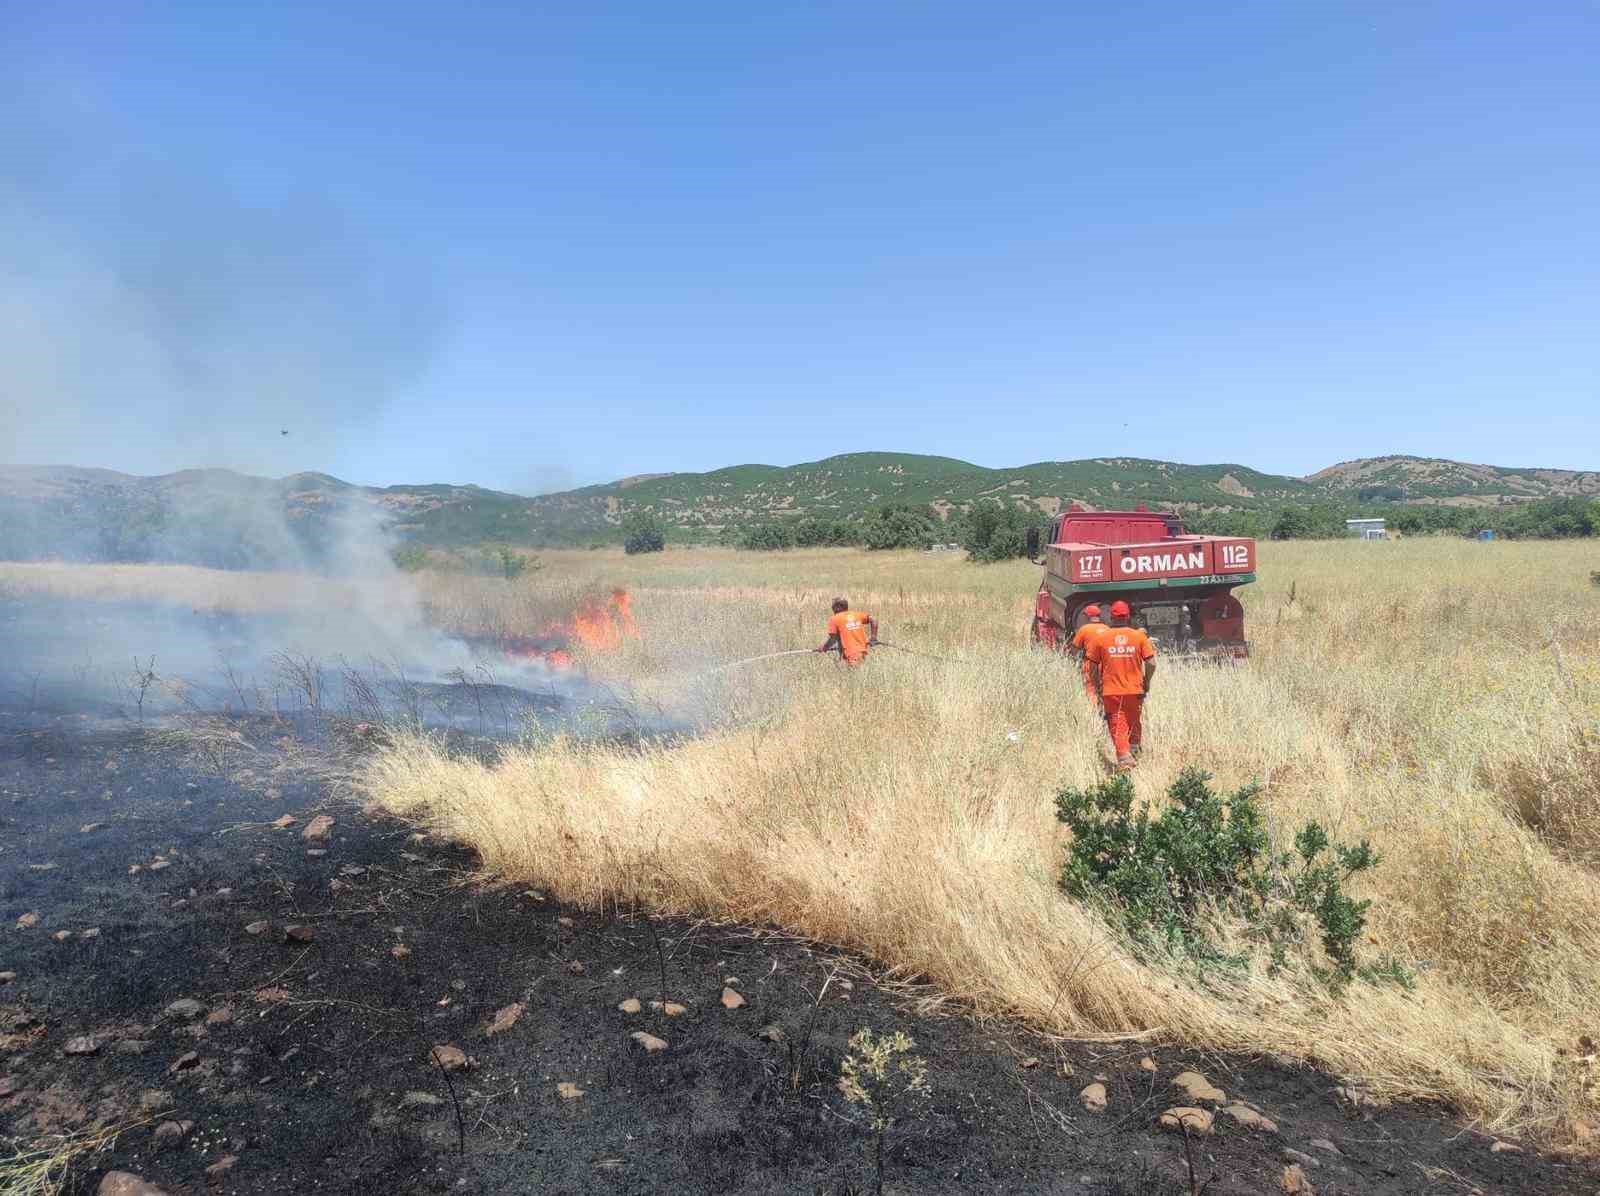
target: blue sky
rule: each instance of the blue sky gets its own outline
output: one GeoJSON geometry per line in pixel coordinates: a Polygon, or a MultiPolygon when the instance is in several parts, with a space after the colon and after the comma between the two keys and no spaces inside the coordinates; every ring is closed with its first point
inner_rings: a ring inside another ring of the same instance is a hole
{"type": "Polygon", "coordinates": [[[0,433],[13,442],[0,458],[156,471],[208,463],[276,473],[314,467],[364,482],[451,481],[530,490],[651,471],[804,461],[859,448],[940,453],[991,465],[1130,454],[1301,473],[1350,457],[1399,452],[1508,464],[1600,469],[1600,9],[1587,3],[978,5],[973,3],[416,5],[374,4],[0,6],[0,433]]]}

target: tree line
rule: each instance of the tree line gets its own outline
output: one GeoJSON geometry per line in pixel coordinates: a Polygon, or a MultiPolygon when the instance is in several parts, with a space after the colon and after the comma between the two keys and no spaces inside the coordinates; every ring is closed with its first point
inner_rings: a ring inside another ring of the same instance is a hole
{"type": "MultiPolygon", "coordinates": [[[[1382,517],[1389,528],[1403,535],[1432,534],[1477,535],[1485,531],[1509,539],[1546,539],[1600,536],[1600,499],[1562,498],[1490,507],[1429,504],[1319,502],[1281,505],[1269,509],[1185,513],[1185,528],[1194,533],[1284,540],[1341,538],[1347,535],[1346,519],[1382,517]]],[[[749,551],[777,551],[807,547],[852,546],[876,550],[925,549],[940,543],[958,543],[974,561],[989,562],[1026,557],[1029,528],[1047,533],[1052,517],[1031,506],[986,499],[947,519],[932,507],[912,504],[884,505],[855,518],[806,517],[727,526],[716,542],[749,551]]],[[[635,513],[624,522],[624,546],[628,553],[660,551],[667,541],[667,528],[655,514],[635,513]]]]}

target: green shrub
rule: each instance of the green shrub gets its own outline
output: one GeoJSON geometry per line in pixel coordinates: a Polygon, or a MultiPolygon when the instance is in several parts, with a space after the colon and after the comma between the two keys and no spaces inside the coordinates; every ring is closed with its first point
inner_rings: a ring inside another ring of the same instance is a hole
{"type": "Polygon", "coordinates": [[[891,504],[877,509],[868,515],[863,532],[863,541],[870,550],[882,550],[910,548],[928,548],[935,541],[935,527],[938,521],[931,509],[908,504],[891,504]]]}
{"type": "Polygon", "coordinates": [[[765,551],[774,551],[790,549],[795,546],[793,530],[787,524],[765,523],[748,527],[742,532],[738,541],[738,547],[748,550],[765,551]]]}
{"type": "Polygon", "coordinates": [[[627,517],[623,524],[624,550],[628,555],[663,551],[665,546],[665,528],[660,519],[650,513],[638,512],[627,517]]]}
{"type": "Polygon", "coordinates": [[[516,580],[531,568],[536,570],[538,566],[536,561],[530,562],[529,558],[506,546],[500,546],[492,550],[492,556],[504,578],[509,581],[516,580]]]}
{"type": "Polygon", "coordinates": [[[1068,894],[1100,904],[1138,949],[1185,958],[1203,965],[1242,965],[1242,957],[1228,955],[1207,935],[1206,916],[1214,911],[1243,921],[1250,939],[1268,946],[1274,968],[1281,967],[1307,921],[1314,922],[1331,967],[1323,977],[1338,985],[1356,976],[1409,982],[1409,974],[1392,960],[1364,969],[1355,954],[1371,901],[1354,901],[1345,891],[1346,881],[1377,866],[1380,859],[1365,840],[1353,847],[1333,842],[1318,822],[1307,823],[1294,837],[1294,851],[1273,854],[1256,786],[1249,785],[1226,797],[1211,790],[1209,774],[1193,768],[1184,770],[1167,791],[1172,805],[1153,819],[1148,804],[1134,812],[1132,779],[1123,774],[1087,790],[1066,788],[1056,796],[1057,818],[1072,829],[1073,839],[1059,882],[1068,894]]]}
{"type": "Polygon", "coordinates": [[[972,561],[989,563],[1027,556],[1027,532],[1031,528],[1049,529],[1049,520],[1035,509],[1028,509],[995,500],[985,500],[975,504],[958,522],[959,540],[972,561]]]}
{"type": "Polygon", "coordinates": [[[429,560],[428,548],[418,545],[404,545],[395,548],[390,555],[397,568],[403,572],[417,572],[427,567],[429,560]]]}

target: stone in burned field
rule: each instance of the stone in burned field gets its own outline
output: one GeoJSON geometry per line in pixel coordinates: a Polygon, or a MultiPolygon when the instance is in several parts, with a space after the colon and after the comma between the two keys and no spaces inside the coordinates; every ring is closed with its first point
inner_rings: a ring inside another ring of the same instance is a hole
{"type": "Polygon", "coordinates": [[[1224,1113],[1246,1128],[1275,1134],[1278,1128],[1275,1122],[1250,1106],[1237,1101],[1222,1109],[1224,1113]]]}
{"type": "Polygon", "coordinates": [[[205,1006],[195,998],[184,998],[172,1002],[167,1006],[165,1011],[167,1016],[191,1020],[201,1015],[205,1010],[205,1006]]]}
{"type": "Polygon", "coordinates": [[[168,1074],[175,1074],[191,1070],[199,1064],[199,1053],[195,1051],[189,1051],[179,1056],[171,1065],[168,1070],[168,1074]]]}
{"type": "Polygon", "coordinates": [[[584,1091],[572,1082],[561,1082],[556,1085],[559,1096],[564,1100],[574,1100],[580,1098],[584,1095],[584,1091]]]}
{"type": "Polygon", "coordinates": [[[1506,1153],[1522,1153],[1522,1148],[1515,1144],[1501,1140],[1497,1140],[1490,1146],[1490,1151],[1495,1154],[1506,1153]]]}
{"type": "Polygon", "coordinates": [[[402,960],[408,957],[412,954],[412,948],[402,942],[391,947],[390,953],[393,958],[397,960],[402,960]]]}
{"type": "Polygon", "coordinates": [[[1315,1190],[1307,1178],[1303,1169],[1299,1164],[1291,1164],[1284,1168],[1280,1181],[1280,1188],[1288,1196],[1315,1196],[1315,1190]]]}
{"type": "Polygon", "coordinates": [[[486,1028],[486,1033],[491,1036],[508,1030],[514,1026],[526,1010],[526,1006],[519,1002],[507,1006],[497,1011],[495,1015],[486,1028]]]}
{"type": "Polygon", "coordinates": [[[0,1076],[0,1099],[6,1099],[13,1095],[16,1091],[15,1082],[11,1076],[0,1076]]]}
{"type": "Polygon", "coordinates": [[[139,1104],[142,1112],[151,1113],[160,1112],[173,1107],[175,1102],[171,1094],[164,1090],[152,1090],[145,1091],[141,1094],[139,1104]]]}
{"type": "Polygon", "coordinates": [[[238,1155],[228,1154],[206,1168],[205,1173],[211,1181],[221,1181],[226,1175],[238,1163],[238,1155]]]}
{"type": "Polygon", "coordinates": [[[677,1002],[669,1001],[663,1003],[657,1000],[651,1000],[650,1005],[652,1010],[664,1013],[665,1016],[672,1017],[680,1016],[687,1012],[687,1007],[677,1002]]]}
{"type": "Polygon", "coordinates": [[[1212,1114],[1202,1109],[1189,1106],[1176,1106],[1162,1113],[1158,1121],[1158,1128],[1178,1132],[1186,1128],[1189,1132],[1201,1135],[1208,1135],[1212,1132],[1213,1124],[1212,1114]]]}
{"type": "Polygon", "coordinates": [[[57,942],[64,942],[70,940],[73,936],[73,932],[69,930],[61,930],[56,932],[52,936],[53,940],[57,942]]]}
{"type": "Polygon", "coordinates": [[[1099,1082],[1093,1082],[1082,1089],[1079,1095],[1081,1102],[1086,1110],[1097,1113],[1102,1112],[1106,1109],[1108,1102],[1107,1090],[1104,1084],[1099,1082]]]}
{"type": "Polygon", "coordinates": [[[284,928],[284,936],[286,941],[309,943],[314,937],[314,929],[306,925],[291,925],[284,928]]]}
{"type": "Polygon", "coordinates": [[[101,931],[99,927],[92,927],[81,932],[80,939],[89,940],[97,939],[101,935],[101,931]]]}
{"type": "Polygon", "coordinates": [[[179,1121],[169,1120],[161,1123],[154,1132],[154,1139],[157,1149],[166,1149],[177,1145],[193,1130],[194,1122],[186,1120],[179,1121]]]}
{"type": "Polygon", "coordinates": [[[271,923],[267,920],[258,920],[247,924],[244,929],[247,934],[255,936],[265,933],[271,928],[271,923]]]}
{"type": "Polygon", "coordinates": [[[325,815],[317,815],[306,826],[302,831],[301,836],[304,841],[311,842],[321,842],[327,840],[335,823],[332,817],[325,815]]]}
{"type": "Polygon", "coordinates": [[[447,1072],[468,1068],[472,1065],[472,1061],[460,1048],[450,1044],[437,1044],[432,1049],[432,1058],[447,1072]]]}
{"type": "Polygon", "coordinates": [[[1317,1149],[1336,1156],[1342,1155],[1342,1152],[1335,1143],[1330,1140],[1322,1138],[1309,1140],[1309,1145],[1317,1149]]]}
{"type": "Polygon", "coordinates": [[[235,1012],[231,1006],[224,1006],[208,1014],[205,1019],[205,1026],[213,1028],[217,1028],[231,1024],[235,1019],[235,1012]]]}
{"type": "Polygon", "coordinates": [[[80,826],[80,833],[85,834],[89,834],[102,828],[105,824],[102,822],[91,822],[80,826]]]}
{"type": "Polygon", "coordinates": [[[581,976],[585,974],[585,966],[581,961],[575,960],[570,960],[566,966],[566,970],[572,975],[577,976],[581,976]]]}
{"type": "Polygon", "coordinates": [[[66,1042],[63,1048],[65,1054],[72,1056],[84,1056],[96,1054],[100,1050],[101,1046],[100,1040],[93,1036],[86,1035],[71,1038],[66,1042]]]}
{"type": "Polygon", "coordinates": [[[1146,1056],[1140,1059],[1139,1066],[1141,1070],[1148,1073],[1154,1073],[1158,1070],[1155,1061],[1150,1056],[1146,1056]]]}
{"type": "Polygon", "coordinates": [[[432,1108],[443,1104],[443,1099],[434,1094],[424,1091],[414,1090],[406,1093],[401,1099],[400,1104],[402,1108],[432,1108]]]}
{"type": "Polygon", "coordinates": [[[1373,1110],[1387,1108],[1390,1102],[1387,1098],[1376,1097],[1355,1085],[1339,1087],[1334,1088],[1334,1097],[1356,1110],[1373,1110]]]}
{"type": "Polygon", "coordinates": [[[14,971],[0,971],[0,984],[8,984],[16,980],[18,974],[14,971]]]}
{"type": "Polygon", "coordinates": [[[39,922],[39,913],[30,911],[19,916],[16,922],[16,929],[21,930],[30,929],[37,926],[39,922]]]}
{"type": "Polygon", "coordinates": [[[298,820],[294,815],[284,814],[270,824],[276,829],[286,829],[294,825],[298,820]]]}
{"type": "Polygon", "coordinates": [[[630,1037],[649,1054],[667,1049],[668,1045],[667,1041],[643,1031],[634,1031],[630,1037]]]}
{"type": "Polygon", "coordinates": [[[169,1196],[165,1191],[131,1173],[119,1171],[106,1173],[97,1189],[97,1196],[169,1196]]]}
{"type": "Polygon", "coordinates": [[[785,1040],[785,1035],[781,1027],[774,1024],[770,1024],[761,1028],[756,1035],[759,1039],[772,1043],[778,1043],[785,1040]]]}
{"type": "Polygon", "coordinates": [[[1172,1086],[1180,1088],[1193,1100],[1220,1103],[1226,1099],[1224,1091],[1213,1086],[1202,1074],[1192,1071],[1183,1071],[1172,1080],[1172,1086]]]}
{"type": "Polygon", "coordinates": [[[631,1015],[640,1013],[642,1010],[642,1005],[638,998],[634,997],[630,997],[621,1002],[617,1007],[621,1012],[631,1015]]]}
{"type": "Polygon", "coordinates": [[[721,1003],[727,1010],[734,1010],[744,1007],[747,1003],[745,998],[732,988],[724,987],[721,994],[721,1003]]]}

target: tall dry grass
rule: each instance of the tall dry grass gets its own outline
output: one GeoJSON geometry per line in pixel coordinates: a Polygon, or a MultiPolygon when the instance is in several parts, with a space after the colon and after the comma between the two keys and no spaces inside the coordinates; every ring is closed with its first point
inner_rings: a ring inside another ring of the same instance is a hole
{"type": "Polygon", "coordinates": [[[513,583],[454,574],[419,577],[422,608],[447,627],[534,631],[596,589],[630,586],[643,636],[582,662],[597,675],[702,720],[706,733],[683,743],[632,748],[559,739],[509,751],[495,766],[450,758],[425,738],[408,740],[372,760],[360,781],[373,799],[478,847],[488,868],[586,903],[617,901],[775,922],[863,951],[980,1009],[1019,1016],[1044,1029],[1082,1035],[1144,1033],[1313,1060],[1392,1095],[1448,1098],[1496,1130],[1527,1130],[1561,1141],[1576,1120],[1600,1117],[1600,1081],[1574,1048],[1600,1025],[1600,771],[1600,596],[1590,544],[1409,542],[1262,545],[1261,581],[1243,591],[1255,655],[1240,670],[1167,666],[1157,678],[1138,790],[1155,802],[1185,764],[1209,769],[1228,787],[1259,778],[1278,833],[1316,816],[1343,839],[1370,837],[1385,859],[1361,893],[1374,899],[1368,948],[1418,964],[1417,991],[1359,986],[1337,1001],[1289,976],[1202,987],[1131,960],[1096,917],[1053,886],[1063,844],[1050,807],[1055,789],[1105,775],[1104,734],[1063,663],[1023,647],[1036,569],[1021,563],[977,568],[947,557],[826,550],[772,556],[701,550],[627,558],[618,553],[544,553],[542,571],[513,583]],[[711,673],[721,662],[820,642],[827,600],[840,591],[881,619],[885,638],[954,663],[882,651],[865,671],[847,672],[820,658],[794,656],[711,673]]]}
{"type": "Polygon", "coordinates": [[[464,578],[429,578],[429,602],[439,611],[497,610],[510,621],[547,586],[631,585],[643,637],[585,663],[662,701],[709,712],[706,735],[640,749],[559,739],[510,752],[494,765],[450,758],[420,738],[372,760],[362,784],[376,801],[476,846],[487,868],[588,904],[617,901],[773,922],[866,952],[977,1007],[1071,1035],[1151,1034],[1313,1060],[1391,1095],[1449,1099],[1497,1130],[1525,1129],[1558,1139],[1600,1107],[1594,1072],[1574,1058],[1579,1036],[1600,1026],[1600,882],[1595,873],[1595,731],[1600,715],[1600,592],[1589,584],[1589,546],[1411,541],[1263,546],[1262,581],[1245,591],[1255,656],[1240,670],[1168,665],[1150,702],[1139,792],[1155,802],[1184,765],[1201,765],[1229,786],[1260,778],[1278,834],[1316,816],[1344,838],[1370,837],[1385,860],[1362,894],[1374,898],[1368,948],[1418,964],[1417,990],[1358,986],[1337,1000],[1289,975],[1202,986],[1133,961],[1095,916],[1054,887],[1063,844],[1050,801],[1059,785],[1091,783],[1106,773],[1104,733],[1079,696],[1071,668],[1021,646],[1036,570],[1021,563],[983,568],[935,557],[831,551],[769,556],[690,551],[649,558],[551,553],[542,575],[514,587],[464,578]],[[702,675],[720,661],[819,642],[827,598],[840,590],[882,619],[885,638],[955,662],[882,652],[859,673],[798,656],[702,675]]]}

